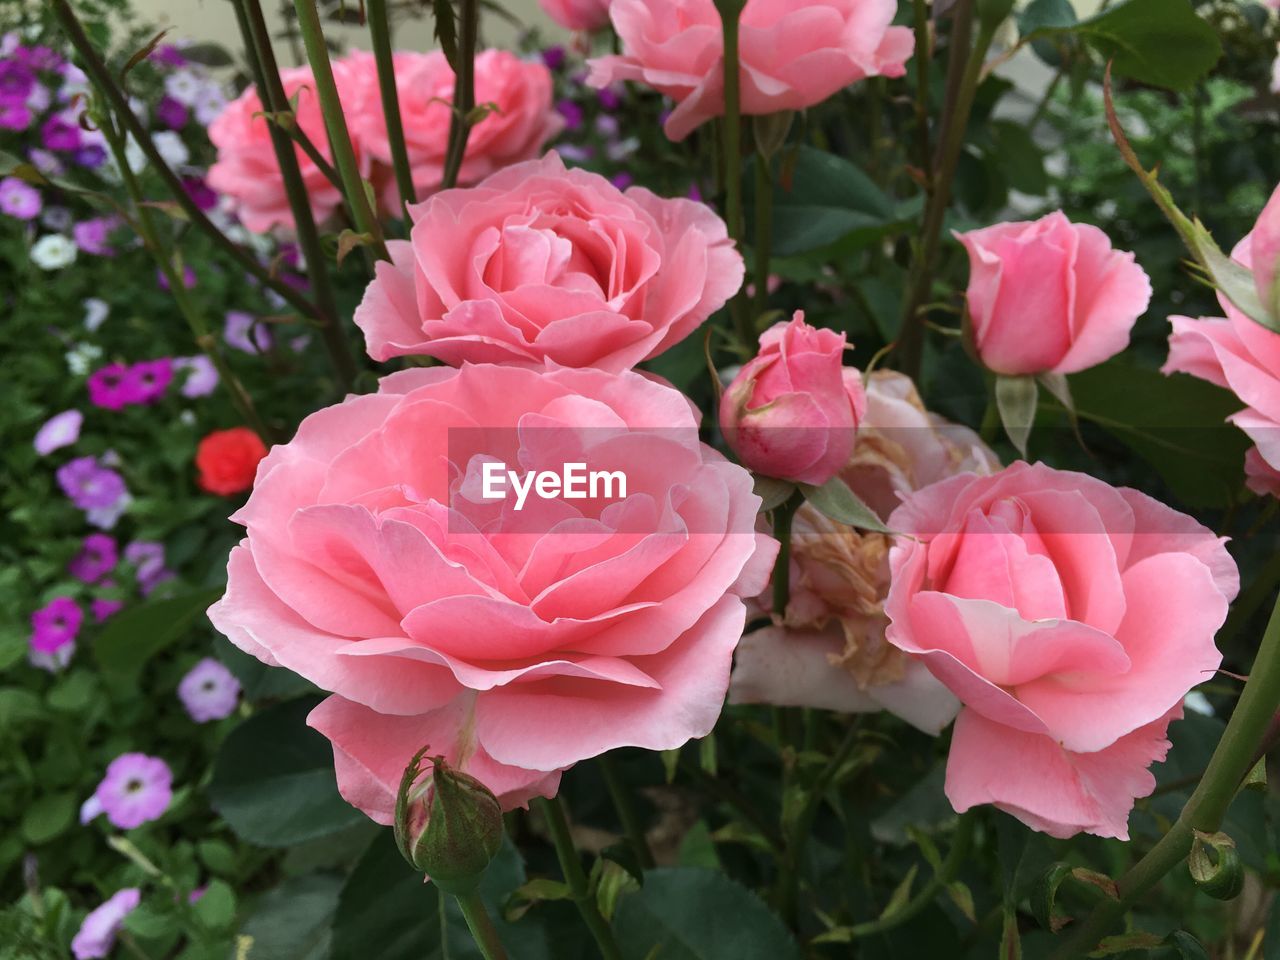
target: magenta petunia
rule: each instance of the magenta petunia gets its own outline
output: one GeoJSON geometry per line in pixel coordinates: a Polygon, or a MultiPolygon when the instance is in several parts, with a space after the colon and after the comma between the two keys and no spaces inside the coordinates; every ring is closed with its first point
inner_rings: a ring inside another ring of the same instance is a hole
{"type": "Polygon", "coordinates": [[[167,809],[172,798],[172,772],[163,759],[140,753],[125,753],[115,758],[108,766],[105,777],[98,786],[94,795],[110,822],[119,829],[132,829],[159,818],[167,809]]]}
{"type": "Polygon", "coordinates": [[[140,398],[140,384],[130,376],[131,368],[119,363],[112,363],[93,372],[88,378],[87,386],[91,403],[100,408],[112,410],[119,410],[129,405],[142,402],[140,398]]]}
{"type": "Polygon", "coordinates": [[[154,360],[138,362],[129,367],[128,377],[132,384],[137,403],[144,404],[154,403],[163,396],[173,378],[173,361],[169,358],[159,358],[154,360]]]}
{"type": "Polygon", "coordinates": [[[213,658],[205,658],[198,662],[181,680],[178,687],[178,694],[187,712],[195,722],[202,723],[225,718],[235,710],[241,688],[239,682],[227,667],[213,658]]]}
{"type": "Polygon", "coordinates": [[[45,148],[53,151],[64,152],[70,152],[78,149],[82,146],[81,132],[78,126],[63,115],[49,117],[41,127],[41,139],[45,148]]]}
{"type": "Polygon", "coordinates": [[[83,621],[83,612],[75,601],[70,597],[63,596],[55,598],[31,615],[32,632],[30,638],[30,645],[33,651],[49,654],[74,641],[83,621]]]}
{"type": "Polygon", "coordinates": [[[71,948],[76,960],[95,960],[107,957],[115,946],[116,937],[126,918],[140,904],[141,892],[139,888],[126,888],[119,891],[87,915],[72,941],[71,948]]]}
{"type": "Polygon", "coordinates": [[[115,539],[109,535],[102,533],[94,533],[86,537],[79,552],[69,563],[68,570],[74,577],[88,584],[96,584],[114,569],[118,561],[118,551],[115,539]]]}
{"type": "Polygon", "coordinates": [[[110,598],[96,598],[91,603],[91,610],[96,622],[100,623],[108,619],[123,608],[124,604],[122,600],[110,598]]]}

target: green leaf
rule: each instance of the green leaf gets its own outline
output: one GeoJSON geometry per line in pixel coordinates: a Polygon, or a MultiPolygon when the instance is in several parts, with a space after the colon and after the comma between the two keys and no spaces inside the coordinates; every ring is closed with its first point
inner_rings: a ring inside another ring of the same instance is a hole
{"type": "Polygon", "coordinates": [[[236,897],[230,886],[220,879],[210,882],[203,893],[193,905],[193,911],[200,923],[210,931],[219,932],[228,930],[234,922],[236,913],[236,897]]]}
{"type": "Polygon", "coordinates": [[[328,960],[331,922],[338,903],[341,879],[327,874],[312,874],[290,879],[261,897],[241,930],[242,935],[253,939],[247,960],[328,960]]]}
{"type": "Polygon", "coordinates": [[[1106,58],[1112,60],[1115,73],[1146,83],[1175,90],[1186,90],[1207,75],[1222,54],[1221,44],[1213,27],[1195,14],[1190,0],[1127,0],[1079,24],[1076,31],[1106,58]]]}
{"type": "Polygon", "coordinates": [[[338,795],[330,744],[323,736],[305,725],[305,718],[316,702],[309,697],[272,706],[241,723],[224,741],[216,759],[209,789],[210,803],[243,840],[269,847],[289,846],[337,832],[363,820],[363,815],[338,795]]]}
{"type": "Polygon", "coordinates": [[[48,705],[56,710],[73,713],[82,712],[90,705],[98,688],[98,682],[94,675],[86,670],[76,669],[58,682],[47,694],[48,705]]]}
{"type": "Polygon", "coordinates": [[[1170,376],[1115,360],[1072,376],[1072,391],[1079,418],[1096,424],[1128,446],[1157,471],[1179,499],[1193,507],[1224,507],[1232,503],[1243,482],[1243,459],[1250,442],[1244,434],[1224,421],[1242,406],[1233,395],[1219,387],[1183,374],[1170,376]]]}
{"type": "MultiPolygon", "coordinates": [[[[895,205],[863,171],[846,159],[806,146],[785,150],[775,161],[773,204],[773,252],[779,256],[788,256],[816,249],[837,241],[856,231],[881,228],[896,218],[895,205]]],[[[746,177],[748,203],[754,202],[752,177],[746,177]]]]}
{"type": "Polygon", "coordinates": [[[795,485],[788,481],[759,475],[755,475],[753,492],[763,500],[759,511],[766,512],[772,510],[786,502],[795,490],[795,485]]]}
{"type": "Polygon", "coordinates": [[[663,868],[647,872],[644,887],[620,900],[613,921],[624,960],[642,960],[654,956],[667,960],[800,960],[801,950],[783,924],[754,893],[718,871],[696,868],[663,868]]]}
{"type": "Polygon", "coordinates": [[[55,794],[45,795],[28,805],[21,820],[20,833],[25,840],[35,846],[55,839],[71,826],[74,820],[77,807],[75,796],[69,792],[61,792],[55,794]]]}
{"type": "Polygon", "coordinates": [[[203,618],[205,610],[221,596],[222,589],[203,590],[163,599],[148,601],[120,612],[113,616],[94,644],[94,654],[104,670],[126,677],[136,677],[148,660],[184,636],[189,629],[203,618]]]}
{"type": "Polygon", "coordinates": [[[1031,911],[1043,929],[1057,932],[1068,920],[1056,910],[1056,900],[1059,887],[1071,874],[1072,868],[1070,864],[1063,862],[1055,862],[1038,878],[1030,896],[1031,911]]]}
{"type": "Polygon", "coordinates": [[[46,714],[38,697],[28,690],[17,688],[0,689],[0,729],[12,730],[24,724],[41,720],[46,714]]]}
{"type": "MultiPolygon", "coordinates": [[[[448,937],[448,960],[482,960],[454,898],[445,896],[443,932],[441,925],[440,891],[404,861],[389,830],[382,830],[372,842],[344,884],[333,919],[333,937],[330,960],[443,960],[442,937],[448,937]]],[[[508,839],[481,879],[480,891],[512,960],[551,960],[544,930],[531,916],[514,925],[502,921],[500,904],[525,881],[524,869],[518,852],[508,839]]]]}
{"type": "Polygon", "coordinates": [[[998,375],[996,379],[995,390],[996,402],[1003,427],[1010,440],[1024,459],[1027,455],[1027,445],[1034,422],[1038,400],[1038,389],[1035,378],[1029,375],[1019,376],[998,375]]]}
{"type": "Polygon", "coordinates": [[[901,910],[909,902],[911,892],[918,870],[918,864],[913,864],[895,889],[888,902],[879,917],[883,920],[890,917],[901,910]]]}
{"type": "Polygon", "coordinates": [[[1209,955],[1203,945],[1192,935],[1183,931],[1179,930],[1173,932],[1166,938],[1165,943],[1174,947],[1181,960],[1209,960],[1209,955]]]}
{"type": "Polygon", "coordinates": [[[806,499],[813,507],[831,519],[851,527],[885,533],[889,531],[872,509],[865,504],[838,476],[819,487],[800,483],[799,488],[806,499]]]}
{"type": "Polygon", "coordinates": [[[227,49],[216,43],[209,42],[187,45],[182,48],[182,55],[187,60],[208,67],[221,67],[233,65],[233,58],[227,49]]]}

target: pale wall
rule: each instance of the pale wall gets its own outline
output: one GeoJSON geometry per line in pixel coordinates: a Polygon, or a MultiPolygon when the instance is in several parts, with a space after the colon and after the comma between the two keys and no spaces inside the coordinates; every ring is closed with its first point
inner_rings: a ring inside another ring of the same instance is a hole
{"type": "MultiPolygon", "coordinates": [[[[241,47],[233,7],[227,0],[133,0],[139,17],[173,29],[175,35],[196,40],[218,42],[237,54],[241,47]]],[[[424,15],[402,25],[395,39],[396,47],[423,50],[434,46],[429,4],[421,3],[424,15]]],[[[545,17],[534,0],[504,0],[504,7],[524,23],[538,25],[546,36],[567,39],[567,34],[545,17]]],[[[491,13],[484,16],[483,26],[484,40],[491,45],[508,46],[513,42],[515,30],[501,18],[491,13]]],[[[348,45],[368,47],[367,29],[326,25],[326,32],[348,45]]],[[[277,12],[281,5],[280,0],[262,0],[264,9],[273,20],[273,28],[280,23],[277,12]]],[[[293,63],[285,44],[280,44],[278,53],[283,63],[293,63]]],[[[357,8],[360,0],[348,0],[349,8],[357,8]]]]}

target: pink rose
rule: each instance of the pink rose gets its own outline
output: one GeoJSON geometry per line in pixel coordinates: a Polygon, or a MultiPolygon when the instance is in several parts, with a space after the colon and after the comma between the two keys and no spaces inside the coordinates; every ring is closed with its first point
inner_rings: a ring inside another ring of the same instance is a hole
{"type": "MultiPolygon", "coordinates": [[[[1227,419],[1245,432],[1255,444],[1245,462],[1248,488],[1261,495],[1276,495],[1280,488],[1280,335],[1267,329],[1238,310],[1225,296],[1219,294],[1219,302],[1227,317],[1194,319],[1182,316],[1170,317],[1169,357],[1162,370],[1165,374],[1183,372],[1231,390],[1247,408],[1227,419]]],[[[1254,251],[1262,250],[1269,241],[1256,239],[1258,229],[1267,229],[1260,220],[1259,228],[1239,243],[1231,255],[1236,261],[1252,269],[1254,251]]]]}
{"type": "Polygon", "coordinates": [[[568,30],[577,31],[596,31],[608,25],[610,0],[539,0],[540,7],[556,23],[568,30]]]}
{"type": "Polygon", "coordinates": [[[1254,265],[1255,285],[1260,302],[1272,313],[1280,312],[1280,291],[1276,291],[1277,268],[1280,264],[1280,186],[1273,193],[1247,238],[1250,262],[1254,265]]]}
{"type": "Polygon", "coordinates": [[[561,770],[621,745],[667,750],[710,731],[721,710],[748,597],[760,592],[776,553],[776,543],[753,530],[759,503],[748,474],[697,440],[697,416],[680,392],[633,372],[464,365],[406,370],[383,379],[378,394],[357,396],[305,418],[292,442],[271,448],[247,504],[233,516],[248,532],[230,556],[227,594],[209,611],[214,624],[242,649],[269,664],[282,665],[334,693],[311,713],[309,722],[333,742],[339,789],[346,798],[380,823],[390,823],[398,779],[411,756],[423,746],[485,783],[508,809],[556,791],[561,770]],[[542,496],[542,476],[571,462],[625,474],[626,487],[599,488],[595,500],[542,496]],[[539,486],[522,505],[505,485],[495,498],[483,480],[494,460],[519,468],[518,481],[539,486]]]}
{"type": "Polygon", "coordinates": [[[1036,221],[1005,223],[956,235],[969,252],[971,270],[967,300],[974,344],[983,364],[999,374],[1074,373],[1095,366],[1125,350],[1134,321],[1146,310],[1152,293],[1149,279],[1130,253],[1114,250],[1106,234],[1095,226],[1072,223],[1058,210],[1036,221]]]}
{"type": "MultiPolygon", "coordinates": [[[[553,108],[552,75],[542,63],[525,61],[506,50],[490,49],[479,52],[475,60],[475,103],[495,106],[471,129],[457,184],[472,185],[505,166],[538,157],[544,143],[560,132],[564,121],[553,108]]],[[[396,86],[411,174],[419,200],[439,190],[443,175],[455,79],[443,51],[435,50],[426,53],[400,52],[394,54],[396,86]]],[[[400,200],[392,169],[392,159],[373,55],[359,52],[348,58],[356,77],[356,106],[348,116],[353,135],[374,163],[372,175],[385,211],[400,217],[400,200]]]]}
{"type": "MultiPolygon", "coordinates": [[[[729,701],[859,712],[887,710],[927,732],[936,734],[954,718],[960,703],[922,664],[886,642],[883,606],[889,587],[889,538],[882,534],[858,530],[836,523],[805,504],[795,516],[791,542],[790,598],[783,618],[774,617],[776,625],[747,634],[737,648],[729,701]]],[[[973,432],[927,412],[909,378],[893,371],[876,371],[867,377],[867,405],[852,458],[838,475],[885,520],[904,494],[968,469],[989,475],[1000,467],[997,458],[973,432]]],[[[768,589],[759,600],[766,609],[772,603],[768,589]]]]}
{"type": "MultiPolygon", "coordinates": [[[[741,113],[755,115],[803,109],[819,103],[849,85],[870,76],[901,77],[914,47],[912,30],[890,25],[898,9],[894,0],[747,0],[739,25],[741,113]]],[[[600,88],[620,80],[639,80],[676,101],[677,106],[665,125],[667,137],[680,141],[698,126],[724,113],[722,24],[713,0],[613,0],[609,12],[625,52],[592,60],[589,83],[600,88]]]]}
{"type": "MultiPolygon", "coordinates": [[[[262,105],[252,85],[224,109],[209,127],[209,137],[219,153],[207,176],[208,185],[231,199],[233,208],[246,229],[262,234],[278,224],[292,228],[294,223],[262,105]]],[[[281,76],[287,96],[295,103],[296,124],[326,160],[332,162],[324,120],[309,66],[281,70],[281,76]]],[[[326,221],[342,205],[342,193],[296,144],[294,150],[316,222],[326,221]]],[[[340,61],[332,64],[344,110],[351,111],[353,78],[348,66],[340,61]]],[[[364,165],[357,142],[357,160],[364,165]]]]}
{"type": "Polygon", "coordinates": [[[945,793],[958,812],[989,802],[1038,830],[1060,838],[1083,832],[1126,840],[1133,799],[1149,795],[1156,783],[1147,767],[1165,757],[1167,723],[1179,716],[1186,692],[1211,677],[1222,659],[1213,640],[1239,587],[1237,570],[1221,539],[1199,523],[1130,488],[1114,488],[1087,475],[1019,462],[989,478],[963,474],[923,489],[894,512],[888,524],[902,534],[890,553],[891,583],[885,607],[889,642],[917,657],[962,701],[948,758],[945,793]]]}
{"type": "Polygon", "coordinates": [[[856,428],[864,412],[866,400],[858,371],[842,366],[846,337],[831,330],[807,325],[802,311],[797,311],[789,323],[779,322],[760,336],[759,354],[742,368],[720,399],[719,419],[726,441],[746,466],[758,474],[820,486],[843,468],[853,452],[856,428]]]}
{"type": "Polygon", "coordinates": [[[723,223],[707,205],[684,199],[663,199],[638,186],[621,192],[598,174],[566,169],[554,151],[543,158],[501,170],[473,189],[444,191],[413,208],[410,240],[390,243],[392,263],[381,263],[355,314],[370,355],[379,361],[406,354],[427,354],[454,365],[465,361],[542,364],[622,370],[659,354],[688,336],[739,289],[745,270],[723,223]]]}

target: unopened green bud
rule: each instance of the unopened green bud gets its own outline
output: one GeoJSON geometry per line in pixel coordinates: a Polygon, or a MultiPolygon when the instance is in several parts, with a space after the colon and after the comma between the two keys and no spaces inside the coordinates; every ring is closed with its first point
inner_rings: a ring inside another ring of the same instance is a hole
{"type": "Polygon", "coordinates": [[[504,829],[501,808],[494,794],[477,779],[448,766],[443,757],[430,758],[430,769],[420,784],[425,748],[407,766],[398,791],[394,829],[400,851],[409,863],[426,874],[439,889],[455,895],[465,895],[475,890],[483,873],[501,846],[504,829]]]}

